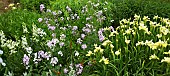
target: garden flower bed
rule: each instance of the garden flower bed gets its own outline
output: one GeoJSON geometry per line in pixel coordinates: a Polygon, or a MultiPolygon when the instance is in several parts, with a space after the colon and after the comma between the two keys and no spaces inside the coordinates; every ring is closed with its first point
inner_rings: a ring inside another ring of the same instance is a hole
{"type": "Polygon", "coordinates": [[[50,1],[51,6],[46,4],[42,4],[38,5],[38,11],[36,5],[33,9],[22,7],[22,3],[14,4],[8,6],[9,11],[6,13],[0,15],[0,54],[0,75],[5,76],[57,76],[113,76],[124,76],[139,75],[143,76],[158,75],[169,75],[170,69],[170,27],[170,19],[165,17],[161,17],[157,15],[151,16],[153,15],[148,16],[146,15],[134,14],[128,18],[125,18],[118,20],[118,17],[114,18],[116,14],[112,7],[117,8],[116,0],[114,5],[111,1],[83,1],[81,2],[77,0],[73,1],[50,1]]]}

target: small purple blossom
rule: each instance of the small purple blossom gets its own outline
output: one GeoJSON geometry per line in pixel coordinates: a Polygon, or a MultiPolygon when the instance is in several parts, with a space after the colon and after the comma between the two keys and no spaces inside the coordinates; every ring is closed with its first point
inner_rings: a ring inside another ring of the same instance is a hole
{"type": "Polygon", "coordinates": [[[76,69],[77,73],[75,74],[80,75],[81,74],[83,70],[83,66],[80,64],[76,64],[75,67],[76,65],[76,69]]]}
{"type": "Polygon", "coordinates": [[[41,18],[39,18],[38,21],[41,22],[44,20],[41,18]]]}
{"type": "Polygon", "coordinates": [[[87,47],[87,45],[86,44],[82,44],[82,46],[81,46],[84,51],[87,47]]]}
{"type": "Polygon", "coordinates": [[[53,39],[56,35],[54,32],[52,35],[53,39]]]}
{"type": "Polygon", "coordinates": [[[40,7],[40,11],[43,11],[44,7],[45,8],[44,4],[41,4],[40,7]]]}
{"type": "Polygon", "coordinates": [[[25,54],[24,53],[23,62],[25,66],[28,66],[30,58],[25,54]]]}
{"type": "Polygon", "coordinates": [[[60,42],[59,44],[61,47],[64,46],[64,42],[60,42]]]}
{"type": "Polygon", "coordinates": [[[64,68],[64,73],[67,74],[69,70],[66,68],[64,68]]]}
{"type": "Polygon", "coordinates": [[[114,29],[111,25],[109,28],[110,28],[113,33],[114,29]]]}
{"type": "Polygon", "coordinates": [[[60,17],[60,18],[63,22],[64,18],[64,17],[60,17]]]}
{"type": "Polygon", "coordinates": [[[51,62],[50,62],[52,65],[53,66],[58,63],[58,58],[57,57],[53,57],[52,59],[51,57],[51,62]]]}
{"type": "Polygon", "coordinates": [[[62,14],[62,10],[61,12],[59,9],[58,14],[62,14]]]}
{"type": "Polygon", "coordinates": [[[81,38],[84,39],[86,35],[85,34],[81,34],[81,38]]]}
{"type": "Polygon", "coordinates": [[[78,27],[77,26],[73,26],[72,30],[74,31],[78,29],[78,27]]]}
{"type": "Polygon", "coordinates": [[[61,34],[60,36],[60,40],[64,40],[66,37],[66,35],[65,34],[61,34]]]}
{"type": "Polygon", "coordinates": [[[93,62],[89,61],[88,64],[89,66],[93,66],[92,65],[91,63],[93,62]]]}
{"type": "Polygon", "coordinates": [[[88,17],[87,16],[86,21],[93,19],[92,18],[92,16],[88,17]]]}
{"type": "Polygon", "coordinates": [[[57,27],[53,26],[48,25],[48,29],[52,30],[56,30],[54,29],[57,27]]]}
{"type": "Polygon", "coordinates": [[[52,12],[53,15],[57,15],[57,13],[56,12],[52,12]]]}
{"type": "Polygon", "coordinates": [[[66,6],[67,11],[71,12],[72,11],[70,7],[66,6]]]}
{"type": "Polygon", "coordinates": [[[78,38],[77,41],[78,44],[81,44],[82,42],[81,38],[78,38]]]}
{"type": "Polygon", "coordinates": [[[96,14],[97,17],[99,17],[103,14],[102,9],[100,12],[99,10],[96,14]]]}
{"type": "Polygon", "coordinates": [[[50,8],[49,10],[48,8],[46,12],[51,12],[50,8]]]}
{"type": "Polygon", "coordinates": [[[57,53],[61,56],[63,56],[63,55],[62,51],[60,51],[57,53]]]}
{"type": "Polygon", "coordinates": [[[57,45],[55,44],[60,42],[59,41],[56,37],[55,39],[51,39],[53,40],[47,42],[47,46],[51,48],[51,47],[57,45]]]}
{"type": "Polygon", "coordinates": [[[103,35],[99,35],[99,40],[102,42],[105,38],[103,35]]]}

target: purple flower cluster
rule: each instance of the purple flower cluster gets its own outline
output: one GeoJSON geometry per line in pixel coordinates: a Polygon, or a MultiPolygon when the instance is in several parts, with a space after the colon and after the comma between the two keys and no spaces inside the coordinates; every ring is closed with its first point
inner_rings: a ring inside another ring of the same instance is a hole
{"type": "Polygon", "coordinates": [[[78,38],[77,41],[78,44],[82,44],[82,42],[81,38],[78,38]]]}
{"type": "Polygon", "coordinates": [[[69,70],[66,68],[64,68],[64,73],[67,74],[69,70]]]}
{"type": "Polygon", "coordinates": [[[48,25],[48,29],[52,30],[53,31],[54,31],[56,27],[54,26],[52,26],[48,25]]]}
{"type": "Polygon", "coordinates": [[[57,57],[53,57],[52,59],[51,57],[51,62],[50,62],[52,65],[53,66],[58,63],[58,58],[57,57]]]}
{"type": "Polygon", "coordinates": [[[70,12],[72,11],[70,7],[68,6],[66,6],[67,11],[70,12]]]}
{"type": "Polygon", "coordinates": [[[24,67],[25,65],[27,70],[28,69],[29,65],[30,58],[25,54],[24,53],[23,61],[24,67]]]}
{"type": "Polygon", "coordinates": [[[44,59],[50,60],[49,59],[51,56],[51,54],[47,52],[45,52],[41,50],[42,51],[39,51],[35,53],[34,54],[34,61],[33,59],[34,63],[37,63],[43,60],[44,59]]]}
{"type": "Polygon", "coordinates": [[[89,33],[91,32],[91,29],[93,29],[93,25],[90,24],[86,24],[86,26],[82,28],[82,31],[88,34],[89,33]]]}
{"type": "Polygon", "coordinates": [[[75,65],[76,67],[76,74],[79,75],[83,72],[83,66],[81,64],[77,64],[75,65]]]}
{"type": "Polygon", "coordinates": [[[51,39],[53,40],[47,42],[47,46],[51,48],[52,47],[56,45],[56,43],[59,43],[59,41],[56,37],[55,39],[51,39]]]}
{"type": "Polygon", "coordinates": [[[105,38],[103,35],[103,33],[104,29],[99,29],[98,34],[99,40],[102,42],[105,38]]]}
{"type": "Polygon", "coordinates": [[[40,11],[42,12],[45,7],[44,4],[41,4],[40,7],[40,11]]]}
{"type": "Polygon", "coordinates": [[[82,44],[82,46],[81,46],[84,51],[87,47],[87,45],[86,44],[82,44]]]}

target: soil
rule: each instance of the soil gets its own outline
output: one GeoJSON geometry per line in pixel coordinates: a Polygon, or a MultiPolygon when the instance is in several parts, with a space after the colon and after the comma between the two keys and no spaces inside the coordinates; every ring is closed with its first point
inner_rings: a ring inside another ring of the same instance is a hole
{"type": "Polygon", "coordinates": [[[6,11],[5,8],[6,6],[7,8],[9,4],[14,2],[12,1],[14,0],[0,0],[0,13],[2,13],[6,11]]]}

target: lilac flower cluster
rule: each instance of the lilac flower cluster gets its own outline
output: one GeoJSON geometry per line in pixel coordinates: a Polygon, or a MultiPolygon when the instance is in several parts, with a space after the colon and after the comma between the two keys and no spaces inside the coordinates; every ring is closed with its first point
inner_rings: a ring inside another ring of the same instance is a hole
{"type": "Polygon", "coordinates": [[[51,57],[51,62],[50,62],[52,65],[53,66],[58,63],[58,58],[57,57],[53,57],[52,59],[51,57]]]}
{"type": "Polygon", "coordinates": [[[99,40],[102,42],[105,38],[103,34],[104,29],[102,28],[103,29],[99,29],[98,34],[99,40]]]}
{"type": "Polygon", "coordinates": [[[25,65],[27,70],[29,66],[30,57],[29,57],[25,54],[24,53],[23,61],[24,67],[25,65]]]}
{"type": "Polygon", "coordinates": [[[76,74],[79,75],[83,72],[83,66],[81,64],[77,64],[75,65],[76,67],[76,74]]]}
{"type": "Polygon", "coordinates": [[[43,11],[45,7],[44,4],[42,4],[41,3],[40,8],[41,13],[43,11]]]}
{"type": "Polygon", "coordinates": [[[54,47],[55,45],[56,47],[56,43],[59,43],[59,41],[56,37],[55,39],[51,39],[53,40],[47,42],[47,46],[50,48],[54,47]]]}
{"type": "Polygon", "coordinates": [[[43,60],[44,59],[50,60],[49,59],[51,56],[51,54],[47,52],[45,52],[41,50],[42,51],[39,51],[35,53],[34,54],[34,61],[33,59],[34,63],[37,63],[43,60]]]}

